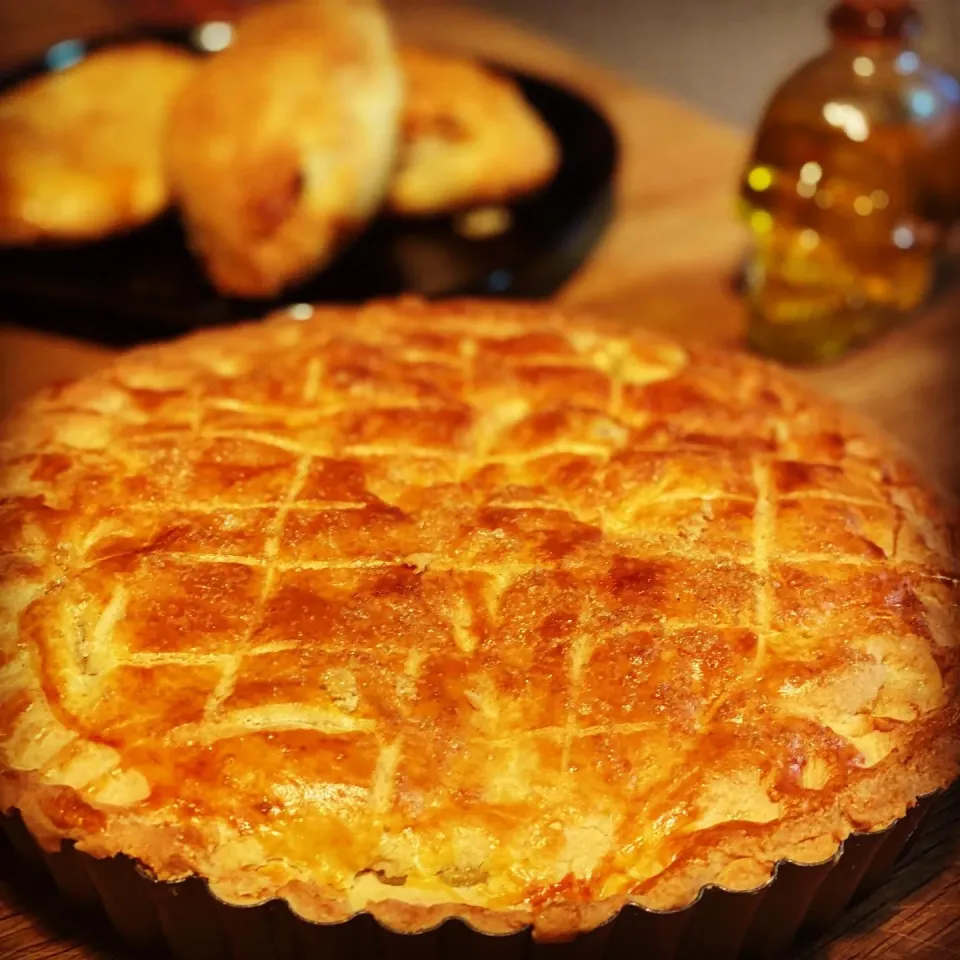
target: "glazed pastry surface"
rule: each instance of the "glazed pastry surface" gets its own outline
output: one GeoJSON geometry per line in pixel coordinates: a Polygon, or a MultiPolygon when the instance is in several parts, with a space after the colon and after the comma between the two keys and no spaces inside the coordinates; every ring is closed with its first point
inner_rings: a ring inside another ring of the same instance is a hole
{"type": "Polygon", "coordinates": [[[492,933],[531,923],[547,939],[594,926],[630,899],[661,910],[688,904],[706,882],[750,890],[768,880],[776,860],[822,861],[852,831],[884,827],[957,773],[958,598],[952,529],[940,505],[884,441],[768,364],[734,354],[689,347],[544,307],[398,300],[355,309],[318,308],[306,323],[286,317],[132,352],[90,378],[40,394],[7,422],[1,445],[0,810],[19,809],[32,833],[51,849],[67,837],[95,856],[129,853],[162,880],[198,874],[225,900],[244,904],[280,895],[307,919],[334,921],[366,908],[395,929],[420,930],[453,913],[492,933]]]}

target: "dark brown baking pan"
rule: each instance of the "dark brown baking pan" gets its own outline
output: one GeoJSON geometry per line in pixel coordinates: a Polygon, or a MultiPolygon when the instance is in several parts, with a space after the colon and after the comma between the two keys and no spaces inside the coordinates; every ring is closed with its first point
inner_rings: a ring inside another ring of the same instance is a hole
{"type": "Polygon", "coordinates": [[[908,814],[885,831],[851,835],[830,860],[809,866],[783,860],[768,883],[753,892],[736,892],[708,886],[691,906],[661,913],[629,905],[605,925],[567,944],[534,943],[529,930],[501,937],[479,934],[460,920],[451,920],[428,932],[405,936],[386,930],[365,913],[333,926],[313,924],[296,917],[282,900],[249,907],[228,906],[215,898],[198,878],[167,884],[150,880],[133,860],[120,857],[100,861],[65,844],[58,853],[43,853],[17,815],[0,817],[0,827],[24,865],[50,877],[64,898],[80,909],[102,913],[135,955],[168,953],[179,960],[454,960],[535,960],[540,957],[576,960],[704,960],[772,960],[799,937],[816,937],[834,923],[851,902],[881,883],[942,794],[937,792],[921,800],[908,814]]]}

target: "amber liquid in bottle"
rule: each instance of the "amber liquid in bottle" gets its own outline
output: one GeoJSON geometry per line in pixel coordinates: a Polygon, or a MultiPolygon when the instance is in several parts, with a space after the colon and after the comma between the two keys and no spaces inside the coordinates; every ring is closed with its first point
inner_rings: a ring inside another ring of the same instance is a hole
{"type": "Polygon", "coordinates": [[[743,213],[753,238],[745,275],[749,315],[748,340],[755,350],[788,362],[808,363],[833,359],[889,328],[927,297],[947,229],[957,216],[960,196],[960,87],[952,77],[923,65],[911,42],[919,23],[913,6],[894,0],[848,0],[834,9],[829,20],[834,42],[826,53],[804,66],[782,85],[767,108],[741,188],[743,213]]]}

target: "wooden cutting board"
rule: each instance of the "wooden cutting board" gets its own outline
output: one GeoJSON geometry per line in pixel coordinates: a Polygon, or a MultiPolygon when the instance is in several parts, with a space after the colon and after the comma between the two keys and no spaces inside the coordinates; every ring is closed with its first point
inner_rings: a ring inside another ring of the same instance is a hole
{"type": "MultiPolygon", "coordinates": [[[[561,291],[560,300],[601,309],[681,338],[734,342],[741,336],[742,310],[730,284],[745,240],[734,216],[734,186],[749,143],[745,134],[651,91],[638,88],[523,28],[464,5],[425,0],[393,0],[403,37],[485,55],[569,84],[594,99],[611,119],[623,143],[616,218],[590,263],[561,291]]],[[[912,322],[877,345],[840,364],[802,375],[823,390],[863,409],[899,437],[938,485],[960,494],[960,282],[949,287],[912,322]]],[[[960,960],[960,794],[954,791],[926,836],[887,885],[851,913],[827,941],[795,953],[796,958],[960,960]]],[[[60,38],[114,29],[135,17],[140,0],[34,0],[31,4],[0,0],[0,60],[8,63],[37,52],[60,38]]],[[[14,891],[9,862],[0,864],[0,959],[5,960],[88,960],[118,956],[109,942],[93,942],[20,886],[14,891]]],[[[105,350],[24,330],[0,309],[0,410],[43,384],[82,373],[109,358],[105,350]]],[[[216,0],[188,0],[194,8],[211,9],[216,0]]]]}

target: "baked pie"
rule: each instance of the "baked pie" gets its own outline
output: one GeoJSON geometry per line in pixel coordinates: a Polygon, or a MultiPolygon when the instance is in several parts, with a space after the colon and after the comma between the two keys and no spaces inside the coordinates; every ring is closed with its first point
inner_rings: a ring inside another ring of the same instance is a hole
{"type": "Polygon", "coordinates": [[[47,851],[67,840],[95,859],[127,854],[155,881],[199,877],[227,905],[284,899],[298,917],[331,925],[365,911],[393,931],[418,932],[458,916],[482,934],[531,929],[538,940],[562,940],[600,925],[629,902],[659,912],[687,907],[708,884],[743,892],[766,884],[780,860],[820,864],[853,832],[882,830],[958,774],[958,594],[952,528],[934,497],[884,441],[771,366],[745,356],[689,347],[545,307],[398,300],[356,308],[317,308],[305,323],[287,316],[134,351],[89,378],[41,393],[9,419],[2,442],[3,619],[0,628],[0,810],[18,815],[47,851]]]}

